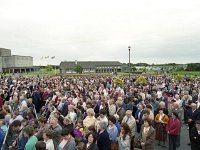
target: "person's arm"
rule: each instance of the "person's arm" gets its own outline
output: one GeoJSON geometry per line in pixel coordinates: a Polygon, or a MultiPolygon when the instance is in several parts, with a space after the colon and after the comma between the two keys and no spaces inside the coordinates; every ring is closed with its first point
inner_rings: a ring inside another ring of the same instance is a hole
{"type": "Polygon", "coordinates": [[[120,142],[124,149],[130,147],[130,138],[131,137],[127,136],[126,136],[124,141],[123,138],[120,137],[118,141],[120,142]]]}

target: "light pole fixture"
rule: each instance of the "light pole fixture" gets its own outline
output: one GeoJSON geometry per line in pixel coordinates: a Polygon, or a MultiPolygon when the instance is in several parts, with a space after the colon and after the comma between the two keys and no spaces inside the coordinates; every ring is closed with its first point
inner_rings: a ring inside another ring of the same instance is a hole
{"type": "Polygon", "coordinates": [[[131,69],[130,58],[130,52],[131,46],[128,46],[129,54],[129,83],[130,81],[130,73],[131,69]]]}

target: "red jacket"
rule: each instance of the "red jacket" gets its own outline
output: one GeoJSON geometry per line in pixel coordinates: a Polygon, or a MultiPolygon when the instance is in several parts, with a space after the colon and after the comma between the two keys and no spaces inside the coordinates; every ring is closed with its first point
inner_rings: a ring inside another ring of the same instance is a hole
{"type": "Polygon", "coordinates": [[[166,127],[166,131],[170,133],[168,134],[175,135],[179,135],[180,133],[181,124],[179,119],[175,119],[175,120],[172,118],[170,118],[168,122],[166,127]]]}

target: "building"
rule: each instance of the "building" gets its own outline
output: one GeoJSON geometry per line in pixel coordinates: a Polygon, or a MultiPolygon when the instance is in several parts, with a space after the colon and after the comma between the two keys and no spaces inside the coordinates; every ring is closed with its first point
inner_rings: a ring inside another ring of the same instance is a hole
{"type": "Polygon", "coordinates": [[[75,73],[74,69],[76,64],[81,66],[83,69],[83,73],[105,73],[120,72],[122,71],[121,67],[122,65],[123,64],[117,61],[79,61],[81,62],[73,61],[64,61],[60,63],[60,72],[61,74],[70,73],[75,73]]]}
{"type": "Polygon", "coordinates": [[[19,73],[33,71],[34,67],[33,69],[33,57],[29,56],[12,55],[11,56],[11,51],[10,49],[0,48],[0,72],[3,73],[19,73]]]}

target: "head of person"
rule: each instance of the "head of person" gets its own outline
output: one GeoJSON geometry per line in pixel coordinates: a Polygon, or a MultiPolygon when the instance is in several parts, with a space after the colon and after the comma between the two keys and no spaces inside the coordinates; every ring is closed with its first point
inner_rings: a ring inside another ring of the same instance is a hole
{"type": "Polygon", "coordinates": [[[121,126],[121,132],[124,136],[129,135],[131,134],[131,130],[127,123],[122,123],[121,126]]]}
{"type": "Polygon", "coordinates": [[[42,117],[39,118],[38,121],[40,127],[42,127],[47,123],[47,119],[46,118],[42,116],[42,117]]]}
{"type": "Polygon", "coordinates": [[[70,130],[66,128],[65,127],[62,131],[61,136],[64,138],[62,139],[69,140],[71,136],[70,130]]]}
{"type": "Polygon", "coordinates": [[[174,111],[173,113],[172,111],[172,118],[175,119],[179,118],[178,115],[178,113],[174,111]]]}
{"type": "Polygon", "coordinates": [[[111,126],[115,124],[116,122],[116,118],[114,116],[110,116],[108,119],[109,123],[110,126],[111,124],[111,126]]]}
{"type": "Polygon", "coordinates": [[[23,132],[24,136],[29,138],[34,135],[34,130],[33,126],[26,126],[25,128],[24,126],[23,132]]]}
{"type": "Polygon", "coordinates": [[[140,110],[143,110],[144,108],[143,104],[140,103],[138,106],[139,111],[140,110]]]}
{"type": "Polygon", "coordinates": [[[147,110],[148,108],[151,112],[153,108],[152,107],[150,104],[147,104],[146,106],[147,110]]]}
{"type": "Polygon", "coordinates": [[[50,119],[50,124],[54,129],[58,124],[58,119],[54,117],[50,119]]]}
{"type": "Polygon", "coordinates": [[[163,108],[160,108],[159,110],[159,114],[161,114],[162,116],[163,112],[163,108]]]}
{"type": "Polygon", "coordinates": [[[174,102],[173,105],[174,108],[177,109],[179,108],[179,104],[176,102],[174,102]]]}
{"type": "Polygon", "coordinates": [[[145,120],[149,118],[150,112],[148,109],[145,109],[143,112],[143,119],[145,120]]]}
{"type": "Polygon", "coordinates": [[[87,140],[89,144],[95,143],[96,141],[96,136],[94,132],[89,132],[86,137],[87,140]]]}
{"type": "Polygon", "coordinates": [[[69,105],[68,108],[69,112],[74,112],[75,106],[73,105],[69,105]]]}
{"type": "Polygon", "coordinates": [[[126,115],[129,119],[132,115],[132,111],[131,110],[128,110],[126,111],[126,115]]]}
{"type": "Polygon", "coordinates": [[[101,109],[99,113],[100,113],[100,117],[103,118],[106,116],[106,110],[102,109],[101,109]]]}
{"type": "Polygon", "coordinates": [[[107,125],[105,121],[100,121],[99,124],[99,129],[102,130],[106,130],[107,129],[107,125]]]}
{"type": "Polygon", "coordinates": [[[200,120],[197,120],[196,123],[196,127],[199,132],[200,130],[200,120]]]}
{"type": "Polygon", "coordinates": [[[144,119],[144,127],[150,127],[152,125],[152,121],[150,119],[146,119],[145,121],[144,119]]]}
{"type": "Polygon", "coordinates": [[[15,131],[20,131],[21,127],[21,121],[17,120],[14,120],[11,125],[12,126],[12,130],[15,131]]]}
{"type": "Polygon", "coordinates": [[[87,114],[90,118],[91,117],[95,116],[95,113],[93,109],[92,108],[88,108],[87,110],[87,114]]]}
{"type": "Polygon", "coordinates": [[[166,107],[165,102],[161,101],[159,104],[160,109],[161,108],[165,108],[166,107]]]}
{"type": "Polygon", "coordinates": [[[48,129],[44,131],[43,134],[43,139],[46,141],[52,138],[52,134],[53,134],[52,130],[48,129]]]}
{"type": "Polygon", "coordinates": [[[69,117],[65,117],[63,121],[64,125],[68,125],[72,123],[71,119],[69,117]]]}
{"type": "Polygon", "coordinates": [[[38,141],[35,146],[35,150],[46,150],[46,143],[42,141],[38,141]]]}
{"type": "Polygon", "coordinates": [[[192,109],[193,110],[194,110],[198,107],[197,106],[195,103],[191,103],[191,105],[190,105],[192,109]]]}

